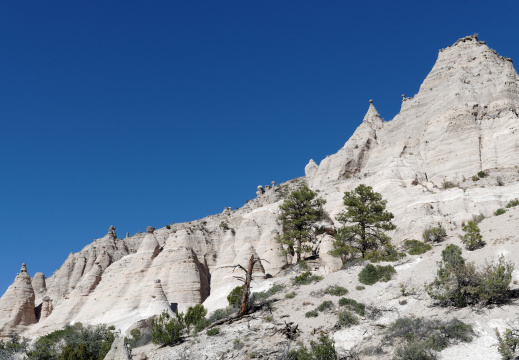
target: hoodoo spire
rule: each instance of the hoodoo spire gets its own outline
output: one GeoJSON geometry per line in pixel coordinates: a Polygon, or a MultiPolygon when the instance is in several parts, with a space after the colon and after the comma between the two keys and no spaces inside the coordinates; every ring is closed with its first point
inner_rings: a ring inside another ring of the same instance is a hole
{"type": "Polygon", "coordinates": [[[367,112],[363,120],[364,123],[367,123],[379,126],[383,123],[383,122],[378,112],[373,104],[373,100],[369,99],[369,107],[367,112]]]}

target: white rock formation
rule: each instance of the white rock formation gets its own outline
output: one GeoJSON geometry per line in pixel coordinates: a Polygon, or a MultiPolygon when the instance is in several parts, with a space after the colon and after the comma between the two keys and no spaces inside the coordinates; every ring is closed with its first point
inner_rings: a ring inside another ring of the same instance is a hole
{"type": "Polygon", "coordinates": [[[35,312],[35,297],[29,274],[27,272],[26,265],[23,264],[12,285],[7,290],[0,300],[0,337],[8,337],[16,333],[20,333],[27,329],[25,327],[37,323],[35,312]]]}
{"type": "MultiPolygon", "coordinates": [[[[475,37],[462,38],[452,46],[440,51],[437,62],[413,98],[404,98],[400,113],[391,121],[383,122],[372,101],[362,122],[351,137],[337,153],[322,160],[318,166],[312,159],[305,168],[305,178],[262,188],[257,197],[238,210],[226,209],[223,213],[200,220],[156,230],[150,227],[145,234],[136,234],[123,240],[117,239],[114,227],[110,227],[108,234],[68,257],[60,269],[48,279],[45,294],[53,300],[54,310],[36,324],[35,318],[31,318],[29,308],[34,306],[34,296],[28,275],[20,274],[0,301],[0,325],[4,334],[29,328],[24,335],[34,336],[60,328],[68,323],[78,321],[88,324],[104,323],[113,324],[124,331],[134,323],[166,310],[176,303],[180,311],[201,302],[211,310],[225,305],[225,297],[232,288],[240,284],[229,266],[237,264],[245,265],[252,254],[262,259],[255,269],[255,277],[261,287],[262,278],[276,275],[287,263],[276,240],[281,227],[277,220],[283,195],[305,182],[327,200],[325,211],[335,227],[341,226],[334,219],[343,208],[343,194],[362,183],[372,186],[388,200],[387,209],[394,213],[397,229],[391,235],[396,246],[405,239],[420,238],[425,227],[440,222],[451,232],[458,230],[461,222],[480,212],[487,215],[510,200],[519,197],[519,181],[517,173],[519,162],[519,79],[510,59],[503,58],[475,37]],[[476,182],[471,179],[480,170],[489,171],[489,177],[476,182]],[[451,181],[459,186],[443,189],[443,181],[451,181]],[[149,297],[159,291],[154,279],[160,279],[161,294],[149,297]],[[506,183],[499,187],[496,182],[498,175],[506,183]],[[22,299],[17,311],[11,307],[22,299]],[[223,222],[227,224],[228,229],[219,225],[223,222]]],[[[320,250],[321,271],[332,272],[341,267],[340,261],[328,255],[333,239],[324,234],[320,250]]],[[[39,291],[45,287],[37,285],[39,291]]]]}

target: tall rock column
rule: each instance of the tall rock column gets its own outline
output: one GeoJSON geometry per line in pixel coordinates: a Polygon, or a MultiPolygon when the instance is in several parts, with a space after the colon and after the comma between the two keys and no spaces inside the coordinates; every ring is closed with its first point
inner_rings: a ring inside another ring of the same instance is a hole
{"type": "Polygon", "coordinates": [[[8,337],[15,333],[20,333],[27,326],[37,322],[35,311],[35,294],[31,282],[31,278],[27,272],[26,264],[22,264],[20,272],[16,277],[13,283],[7,290],[0,300],[0,323],[2,327],[0,329],[0,337],[8,337]]]}

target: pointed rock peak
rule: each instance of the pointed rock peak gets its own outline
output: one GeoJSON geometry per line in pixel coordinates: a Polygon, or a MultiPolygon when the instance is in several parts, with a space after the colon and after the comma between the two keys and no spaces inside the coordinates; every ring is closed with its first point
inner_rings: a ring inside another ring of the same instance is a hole
{"type": "Polygon", "coordinates": [[[116,230],[116,226],[115,228],[112,224],[108,230],[108,233],[106,234],[114,239],[116,239],[117,238],[115,230],[116,230]]]}
{"type": "Polygon", "coordinates": [[[21,267],[21,268],[20,272],[23,273],[27,273],[27,270],[26,265],[24,262],[21,267]]]}
{"type": "Polygon", "coordinates": [[[155,236],[152,232],[147,232],[137,252],[138,253],[152,252],[154,258],[160,251],[160,246],[155,236]]]}
{"type": "Polygon", "coordinates": [[[372,123],[378,123],[382,122],[381,118],[378,112],[373,104],[373,100],[369,100],[369,107],[367,112],[363,120],[363,122],[372,123]]]}
{"type": "Polygon", "coordinates": [[[313,159],[310,159],[309,163],[305,166],[305,176],[309,181],[315,175],[318,170],[318,166],[313,159]]]}
{"type": "Polygon", "coordinates": [[[153,234],[155,230],[155,228],[151,226],[147,226],[146,231],[148,233],[149,233],[153,234]]]}

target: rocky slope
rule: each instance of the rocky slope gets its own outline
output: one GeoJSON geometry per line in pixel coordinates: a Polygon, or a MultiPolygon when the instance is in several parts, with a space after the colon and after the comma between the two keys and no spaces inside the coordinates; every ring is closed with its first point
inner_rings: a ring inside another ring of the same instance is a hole
{"type": "MultiPolygon", "coordinates": [[[[519,197],[519,116],[519,79],[510,59],[500,56],[474,36],[469,36],[440,51],[436,63],[414,97],[403,98],[401,112],[391,121],[383,121],[371,101],[366,115],[357,130],[338,152],[322,160],[318,166],[312,159],[305,169],[305,178],[258,189],[257,197],[235,212],[228,208],[219,214],[185,224],[173,224],[161,229],[148,228],[146,233],[118,240],[114,228],[76,254],[71,254],[59,270],[47,279],[40,272],[31,280],[23,270],[0,300],[0,336],[8,336],[15,332],[34,337],[59,328],[70,322],[113,324],[124,332],[134,323],[175,306],[181,311],[194,304],[202,303],[211,310],[225,306],[225,296],[238,283],[228,265],[245,263],[252,254],[264,259],[254,271],[260,287],[273,282],[263,278],[277,275],[291,259],[279,256],[280,246],[275,239],[281,228],[277,221],[279,205],[286,194],[305,183],[327,200],[325,207],[331,227],[336,226],[335,217],[343,208],[341,196],[361,183],[371,185],[388,200],[388,210],[394,213],[397,230],[390,234],[397,245],[410,238],[420,238],[425,227],[442,223],[454,242],[463,221],[481,213],[487,217],[510,200],[519,197]],[[480,170],[489,172],[488,177],[474,182],[472,178],[480,170]],[[39,315],[31,314],[31,308],[39,308],[39,315]]],[[[516,213],[510,213],[509,221],[495,228],[492,221],[485,222],[484,237],[491,237],[500,232],[492,245],[480,251],[477,260],[493,259],[497,253],[503,253],[519,267],[518,261],[513,257],[518,227],[516,213]]],[[[439,255],[438,251],[399,269],[400,281],[410,281],[419,268],[431,275],[439,255]]],[[[323,235],[320,251],[320,273],[332,273],[341,267],[341,262],[327,254],[331,246],[331,235],[323,235]]],[[[379,288],[367,298],[373,300],[377,290],[382,294],[381,301],[391,301],[386,288],[379,288]]],[[[341,281],[354,281],[334,274],[341,281]]],[[[425,300],[415,310],[423,311],[425,300]]]]}

